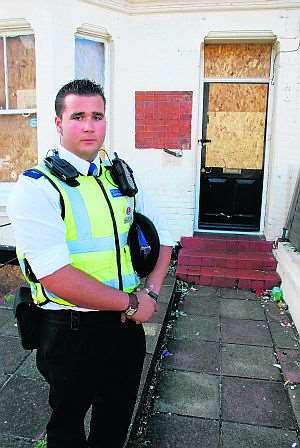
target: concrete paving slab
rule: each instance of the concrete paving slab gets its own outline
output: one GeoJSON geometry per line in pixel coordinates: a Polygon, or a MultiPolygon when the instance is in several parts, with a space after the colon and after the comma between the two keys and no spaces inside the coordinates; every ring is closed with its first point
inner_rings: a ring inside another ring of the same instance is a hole
{"type": "Polygon", "coordinates": [[[42,376],[39,372],[36,366],[36,352],[34,349],[27,358],[21,365],[16,372],[16,374],[25,377],[33,379],[39,379],[43,380],[42,376]]]}
{"type": "Polygon", "coordinates": [[[280,323],[276,322],[270,322],[269,325],[270,325],[270,329],[275,346],[279,348],[283,348],[300,349],[300,346],[299,339],[296,333],[293,328],[289,327],[283,327],[280,323]]]}
{"type": "Polygon", "coordinates": [[[227,299],[227,298],[245,300],[258,300],[256,296],[252,291],[248,290],[237,289],[229,288],[221,288],[220,287],[219,292],[220,297],[227,299]]]}
{"type": "MultiPolygon", "coordinates": [[[[11,375],[0,373],[0,390],[6,382],[7,382],[11,375]]],[[[0,446],[1,448],[1,444],[0,446]]]]}
{"type": "Polygon", "coordinates": [[[285,381],[289,381],[291,383],[300,383],[300,350],[292,350],[286,349],[283,351],[277,351],[277,355],[279,360],[285,381]]]}
{"type": "Polygon", "coordinates": [[[157,323],[153,323],[147,322],[148,323],[143,323],[143,325],[146,337],[146,352],[151,354],[155,354],[154,353],[158,340],[161,331],[162,325],[157,323]]]}
{"type": "Polygon", "coordinates": [[[19,338],[19,336],[16,322],[14,321],[16,320],[10,320],[0,328],[0,336],[12,336],[16,338],[19,338]]]}
{"type": "Polygon", "coordinates": [[[167,274],[164,279],[163,284],[165,286],[173,286],[175,283],[175,279],[176,281],[175,275],[171,274],[167,274]]]}
{"type": "Polygon", "coordinates": [[[296,423],[286,391],[283,384],[269,381],[248,379],[233,377],[223,377],[222,384],[222,419],[226,421],[231,421],[250,424],[291,429],[296,429],[296,423]]]}
{"type": "Polygon", "coordinates": [[[281,375],[279,369],[273,366],[277,361],[274,355],[273,349],[274,348],[232,344],[224,344],[222,348],[222,371],[223,375],[253,378],[262,379],[281,380],[281,375]]]}
{"type": "Polygon", "coordinates": [[[167,310],[168,304],[166,303],[159,303],[158,306],[158,311],[154,313],[152,317],[149,322],[154,323],[162,323],[164,320],[167,310]]]}
{"type": "Polygon", "coordinates": [[[1,359],[0,368],[0,374],[9,374],[14,373],[17,368],[18,368],[22,361],[24,361],[30,352],[26,351],[22,348],[18,339],[13,337],[5,336],[0,336],[0,361],[1,359]]]}
{"type": "Polygon", "coordinates": [[[158,388],[158,394],[159,398],[154,405],[154,409],[159,412],[169,413],[173,413],[190,416],[207,418],[218,419],[220,406],[219,400],[219,377],[202,373],[175,371],[163,371],[160,380],[158,388]]]}
{"type": "Polygon", "coordinates": [[[195,285],[189,290],[188,295],[189,297],[196,298],[217,298],[218,296],[218,288],[214,287],[210,287],[206,286],[195,285]]]}
{"type": "Polygon", "coordinates": [[[5,324],[9,321],[13,320],[14,319],[12,311],[9,309],[1,308],[0,311],[0,331],[4,324],[5,324]]]}
{"type": "Polygon", "coordinates": [[[198,339],[210,341],[218,341],[220,332],[219,327],[219,322],[217,318],[213,317],[202,318],[200,317],[188,317],[180,317],[175,323],[170,333],[170,337],[177,339],[198,339]]]}
{"type": "Polygon", "coordinates": [[[30,438],[34,438],[41,434],[44,429],[49,417],[49,411],[47,403],[48,389],[47,384],[43,381],[15,376],[5,385],[1,392],[0,423],[0,433],[12,434],[16,436],[30,438]]]}
{"type": "Polygon", "coordinates": [[[206,316],[219,316],[220,308],[220,299],[213,297],[203,297],[191,296],[187,295],[184,301],[178,305],[178,309],[185,312],[189,315],[206,316]]]}
{"type": "Polygon", "coordinates": [[[299,441],[297,437],[297,433],[293,431],[282,429],[264,427],[226,422],[224,422],[222,426],[221,436],[222,440],[222,448],[251,448],[255,447],[260,448],[274,448],[274,446],[281,448],[299,447],[299,441]],[[292,444],[296,443],[296,445],[292,444]]]}
{"type": "Polygon", "coordinates": [[[273,344],[268,327],[266,322],[258,321],[247,320],[233,319],[221,318],[221,337],[223,342],[228,343],[243,344],[252,345],[269,346],[273,346],[273,344]]]}
{"type": "Polygon", "coordinates": [[[183,416],[163,414],[159,414],[151,417],[146,437],[152,448],[180,448],[184,447],[191,448],[197,448],[201,447],[210,448],[215,448],[218,446],[219,436],[219,425],[218,421],[183,416]]]}
{"type": "Polygon", "coordinates": [[[273,321],[285,324],[291,323],[291,318],[289,314],[284,310],[280,308],[279,307],[276,303],[270,300],[262,300],[262,307],[264,308],[267,318],[269,321],[273,321]]]}
{"type": "Polygon", "coordinates": [[[170,301],[171,296],[173,291],[173,285],[163,285],[161,288],[158,302],[161,303],[167,303],[167,305],[170,301]]]}
{"type": "Polygon", "coordinates": [[[13,436],[9,435],[1,435],[0,433],[0,447],[3,448],[32,448],[33,444],[32,441],[24,439],[25,438],[17,438],[13,436]]]}
{"type": "Polygon", "coordinates": [[[163,367],[170,369],[178,369],[213,374],[220,374],[220,352],[219,343],[215,342],[199,341],[192,341],[194,340],[186,341],[182,340],[174,341],[170,340],[167,344],[167,348],[171,355],[163,361],[163,367]]]}
{"type": "Polygon", "coordinates": [[[246,300],[229,299],[221,301],[221,305],[220,313],[221,317],[237,319],[260,320],[264,321],[266,319],[264,311],[260,303],[252,300],[246,300]]]}
{"type": "Polygon", "coordinates": [[[298,424],[299,427],[300,425],[300,388],[298,385],[294,386],[295,385],[291,385],[287,387],[288,393],[291,402],[294,414],[298,424]]]}

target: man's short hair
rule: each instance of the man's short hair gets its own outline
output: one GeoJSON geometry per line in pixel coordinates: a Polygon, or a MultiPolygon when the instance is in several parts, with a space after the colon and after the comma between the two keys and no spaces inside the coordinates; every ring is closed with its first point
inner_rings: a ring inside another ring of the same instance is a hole
{"type": "Polygon", "coordinates": [[[103,100],[105,108],[106,100],[104,94],[103,89],[100,85],[88,79],[76,79],[64,85],[58,92],[55,101],[55,111],[57,116],[61,118],[64,108],[64,100],[66,96],[71,94],[83,96],[100,96],[103,100]]]}

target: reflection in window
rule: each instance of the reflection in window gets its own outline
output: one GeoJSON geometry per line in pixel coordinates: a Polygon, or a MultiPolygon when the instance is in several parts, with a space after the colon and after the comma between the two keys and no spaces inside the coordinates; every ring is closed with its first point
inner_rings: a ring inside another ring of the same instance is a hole
{"type": "Polygon", "coordinates": [[[75,37],[75,78],[78,79],[87,78],[92,80],[103,86],[104,84],[104,65],[105,61],[104,48],[104,43],[87,39],[80,37],[75,37]]]}

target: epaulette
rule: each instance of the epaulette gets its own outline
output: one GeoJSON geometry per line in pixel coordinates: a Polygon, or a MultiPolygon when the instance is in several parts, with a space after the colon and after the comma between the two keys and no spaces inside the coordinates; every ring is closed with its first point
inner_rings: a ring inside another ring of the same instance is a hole
{"type": "Polygon", "coordinates": [[[25,171],[24,170],[23,175],[31,178],[38,179],[43,176],[44,176],[44,174],[37,170],[33,169],[29,169],[25,171]]]}

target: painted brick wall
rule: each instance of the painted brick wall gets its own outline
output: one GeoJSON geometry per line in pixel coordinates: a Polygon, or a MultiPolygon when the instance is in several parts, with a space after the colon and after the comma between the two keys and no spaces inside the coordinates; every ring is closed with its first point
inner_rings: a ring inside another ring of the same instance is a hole
{"type": "MultiPolygon", "coordinates": [[[[274,83],[270,87],[270,120],[267,138],[268,145],[266,169],[267,174],[265,232],[267,238],[280,237],[300,163],[299,147],[300,135],[299,117],[300,113],[300,51],[294,51],[298,47],[299,35],[300,9],[278,8],[270,9],[267,0],[265,10],[255,10],[255,2],[249,2],[249,10],[194,11],[183,14],[172,11],[168,14],[127,15],[92,2],[81,0],[71,0],[46,2],[41,10],[38,0],[2,0],[1,5],[1,21],[15,17],[23,17],[30,22],[36,34],[37,52],[37,76],[39,125],[38,130],[39,154],[41,159],[47,150],[57,144],[57,135],[53,122],[53,104],[56,92],[61,85],[74,77],[74,33],[81,24],[92,24],[106,28],[112,36],[112,43],[108,45],[108,70],[106,79],[108,99],[107,118],[109,139],[105,141],[109,152],[115,151],[133,166],[138,177],[142,180],[153,199],[168,220],[174,238],[192,234],[198,199],[200,160],[201,151],[197,140],[201,137],[203,95],[202,82],[203,55],[201,48],[205,37],[210,31],[250,30],[254,32],[268,29],[278,36],[277,50],[284,51],[276,58],[274,83]],[[183,158],[174,157],[153,147],[135,151],[135,92],[156,92],[193,92],[192,118],[190,151],[183,151],[183,158]],[[61,24],[68,15],[68,24],[61,24]]],[[[12,186],[0,185],[0,205],[5,206],[8,191],[12,186]]]]}
{"type": "Polygon", "coordinates": [[[187,149],[191,149],[191,127],[192,105],[192,92],[169,91],[158,91],[144,92],[140,91],[135,93],[135,148],[150,148],[187,149]]]}

